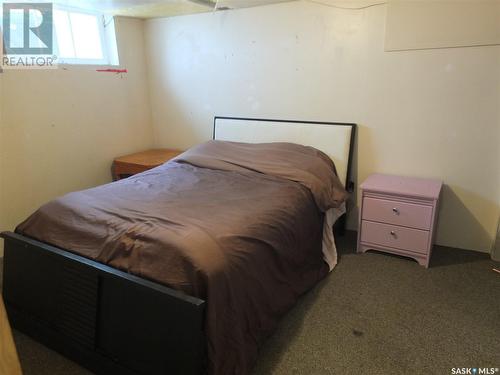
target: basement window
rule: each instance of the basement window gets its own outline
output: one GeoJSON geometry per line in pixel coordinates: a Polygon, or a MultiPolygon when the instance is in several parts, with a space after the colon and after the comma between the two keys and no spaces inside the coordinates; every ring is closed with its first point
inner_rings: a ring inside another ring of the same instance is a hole
{"type": "Polygon", "coordinates": [[[111,16],[107,18],[102,14],[84,10],[78,10],[67,8],[55,7],[53,15],[55,55],[57,55],[59,64],[98,65],[119,65],[114,24],[114,20],[111,16]]]}

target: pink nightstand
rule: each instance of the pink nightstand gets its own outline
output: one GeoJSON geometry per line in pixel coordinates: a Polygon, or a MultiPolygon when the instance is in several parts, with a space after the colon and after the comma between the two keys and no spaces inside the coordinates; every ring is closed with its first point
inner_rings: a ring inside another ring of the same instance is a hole
{"type": "Polygon", "coordinates": [[[371,249],[388,252],[414,258],[421,265],[428,267],[434,238],[440,192],[442,185],[441,181],[427,179],[403,177],[389,175],[373,174],[361,184],[362,198],[358,237],[358,252],[363,253],[371,249]]]}

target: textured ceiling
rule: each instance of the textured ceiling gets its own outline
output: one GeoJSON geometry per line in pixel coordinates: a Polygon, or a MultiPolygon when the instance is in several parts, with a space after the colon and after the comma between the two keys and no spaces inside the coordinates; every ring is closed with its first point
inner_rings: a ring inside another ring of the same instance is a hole
{"type": "Polygon", "coordinates": [[[293,0],[198,0],[53,0],[53,2],[64,5],[98,11],[109,14],[143,18],[147,18],[164,17],[214,11],[216,4],[218,9],[233,9],[256,6],[289,1],[293,0]]]}

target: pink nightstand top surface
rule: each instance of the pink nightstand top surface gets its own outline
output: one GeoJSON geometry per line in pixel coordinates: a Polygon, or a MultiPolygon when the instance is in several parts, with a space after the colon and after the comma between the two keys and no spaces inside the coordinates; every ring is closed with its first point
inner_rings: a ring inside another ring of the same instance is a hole
{"type": "Polygon", "coordinates": [[[432,199],[438,199],[442,185],[442,181],[430,179],[407,177],[379,174],[372,174],[361,184],[361,188],[364,190],[383,193],[387,193],[432,199]]]}

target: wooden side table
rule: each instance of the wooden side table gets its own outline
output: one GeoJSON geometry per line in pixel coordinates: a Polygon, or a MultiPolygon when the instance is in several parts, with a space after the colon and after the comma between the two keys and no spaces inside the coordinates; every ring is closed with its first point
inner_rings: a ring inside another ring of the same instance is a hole
{"type": "Polygon", "coordinates": [[[388,252],[413,258],[421,265],[428,267],[434,240],[442,181],[435,180],[377,174],[373,174],[361,184],[362,198],[358,238],[358,252],[362,253],[371,249],[388,252]]]}
{"type": "Polygon", "coordinates": [[[154,149],[115,158],[113,162],[112,171],[113,180],[117,180],[128,177],[135,174],[140,173],[158,166],[177,156],[183,152],[183,151],[171,149],[154,149]]]}

